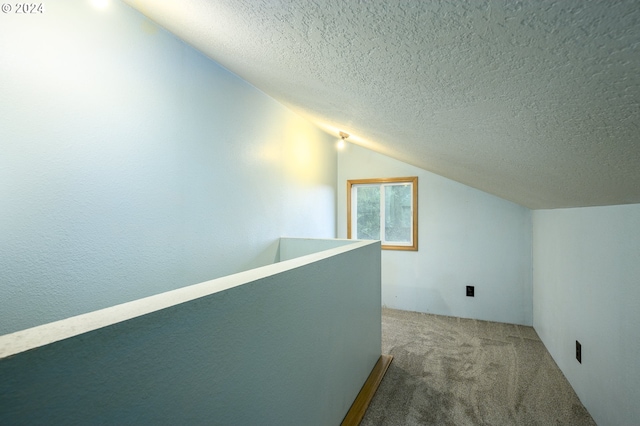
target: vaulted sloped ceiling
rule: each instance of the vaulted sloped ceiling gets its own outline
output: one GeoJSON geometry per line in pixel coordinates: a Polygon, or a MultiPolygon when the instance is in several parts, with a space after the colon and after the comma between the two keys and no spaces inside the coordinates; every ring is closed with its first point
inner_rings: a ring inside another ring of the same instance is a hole
{"type": "Polygon", "coordinates": [[[531,208],[549,208],[640,203],[640,3],[636,0],[528,0],[408,1],[370,0],[126,0],[130,5],[261,90],[335,134],[341,129],[353,135],[349,140],[398,159],[531,208]]]}

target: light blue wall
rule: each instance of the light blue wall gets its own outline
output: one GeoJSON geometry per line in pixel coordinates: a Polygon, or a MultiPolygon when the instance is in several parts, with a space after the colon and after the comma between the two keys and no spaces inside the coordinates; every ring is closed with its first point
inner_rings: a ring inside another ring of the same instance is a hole
{"type": "Polygon", "coordinates": [[[640,205],[617,206],[533,211],[534,303],[534,327],[555,360],[598,425],[637,425],[640,415],[640,277],[640,205]],[[582,365],[575,360],[575,340],[582,344],[582,365]]]}
{"type": "Polygon", "coordinates": [[[419,198],[419,252],[385,250],[382,254],[382,268],[383,304],[388,307],[406,310],[527,325],[532,325],[531,211],[526,208],[352,144],[338,154],[338,238],[346,238],[346,183],[347,179],[418,176],[419,198]],[[466,297],[466,285],[475,285],[475,298],[466,297]]]}
{"type": "Polygon", "coordinates": [[[281,238],[279,245],[279,255],[280,261],[284,261],[322,251],[353,244],[355,240],[341,239],[319,239],[297,238],[281,238]]]}
{"type": "MultiPolygon", "coordinates": [[[[118,318],[118,314],[144,309],[160,299],[181,300],[184,295],[203,293],[197,298],[76,336],[0,359],[0,425],[30,424],[193,425],[339,425],[381,354],[380,261],[380,243],[361,243],[276,264],[173,291],[171,297],[160,295],[112,308],[108,319],[118,318]],[[210,291],[229,282],[236,283],[233,287],[220,291],[210,291]]],[[[35,328],[21,332],[21,341],[41,333],[35,328]]],[[[100,312],[86,314],[81,324],[91,323],[100,312]]],[[[0,336],[0,355],[4,344],[12,335],[0,336]]],[[[74,317],[59,324],[74,323],[74,317]]]]}
{"type": "Polygon", "coordinates": [[[47,322],[273,262],[277,256],[277,239],[281,236],[334,237],[336,167],[335,140],[121,3],[113,0],[105,11],[95,10],[87,0],[47,2],[43,15],[2,14],[0,24],[0,334],[47,322]]]}

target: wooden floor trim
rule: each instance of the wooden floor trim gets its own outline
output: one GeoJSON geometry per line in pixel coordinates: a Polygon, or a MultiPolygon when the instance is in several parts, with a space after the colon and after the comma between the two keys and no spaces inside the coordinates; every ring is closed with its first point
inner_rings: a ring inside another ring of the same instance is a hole
{"type": "Polygon", "coordinates": [[[340,426],[355,426],[359,425],[372,399],[384,376],[393,358],[391,355],[381,355],[380,357],[353,403],[340,426]]]}

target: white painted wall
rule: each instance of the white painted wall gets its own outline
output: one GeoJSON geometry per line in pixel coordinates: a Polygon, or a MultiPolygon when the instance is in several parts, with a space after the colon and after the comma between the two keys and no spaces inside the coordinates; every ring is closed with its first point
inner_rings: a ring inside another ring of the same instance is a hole
{"type": "Polygon", "coordinates": [[[280,236],[335,237],[336,141],[117,0],[100,12],[86,0],[46,2],[46,12],[40,15],[1,14],[0,31],[0,334],[5,333],[274,262],[277,256],[277,240],[280,236]]]}
{"type": "Polygon", "coordinates": [[[349,144],[338,155],[338,238],[346,238],[346,183],[347,179],[418,176],[419,198],[419,252],[385,250],[382,254],[382,305],[397,309],[528,325],[532,325],[531,240],[531,213],[529,209],[355,145],[349,144]],[[465,289],[467,285],[475,286],[475,298],[466,297],[465,289]]]}
{"type": "Polygon", "coordinates": [[[538,210],[533,212],[534,304],[534,327],[555,360],[598,425],[636,425],[640,416],[640,311],[640,205],[631,205],[553,210],[538,210]],[[575,340],[582,344],[582,365],[575,360],[575,340]]]}
{"type": "Polygon", "coordinates": [[[322,239],[294,238],[285,237],[280,238],[279,247],[279,257],[280,261],[284,261],[292,259],[321,251],[353,244],[355,240],[343,239],[322,239]]]}
{"type": "Polygon", "coordinates": [[[0,337],[0,424],[177,424],[248,425],[339,425],[381,354],[380,245],[375,242],[361,242],[259,268],[106,309],[0,337]],[[42,346],[34,344],[64,330],[76,333],[63,340],[42,346]],[[83,327],[100,321],[109,321],[91,332],[83,327]],[[21,348],[16,354],[2,350],[12,344],[21,348]],[[31,340],[34,347],[24,348],[23,343],[31,340]]]}

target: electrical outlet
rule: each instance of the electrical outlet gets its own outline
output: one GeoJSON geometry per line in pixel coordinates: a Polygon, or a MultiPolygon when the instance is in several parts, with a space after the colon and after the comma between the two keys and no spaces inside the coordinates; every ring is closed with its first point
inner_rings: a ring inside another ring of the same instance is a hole
{"type": "Polygon", "coordinates": [[[581,344],[576,339],[576,358],[579,363],[582,363],[581,358],[581,344]]]}
{"type": "Polygon", "coordinates": [[[466,296],[470,297],[474,297],[474,286],[466,286],[466,296]]]}

